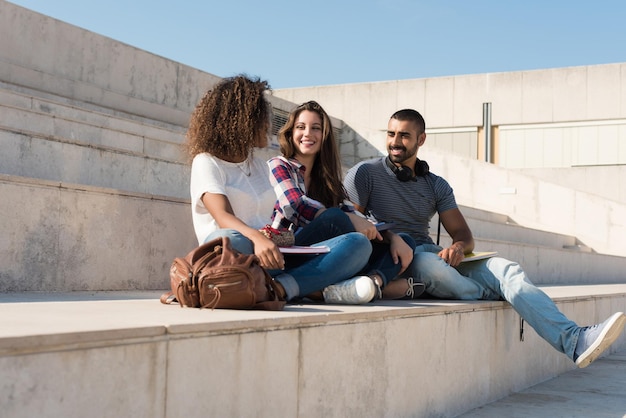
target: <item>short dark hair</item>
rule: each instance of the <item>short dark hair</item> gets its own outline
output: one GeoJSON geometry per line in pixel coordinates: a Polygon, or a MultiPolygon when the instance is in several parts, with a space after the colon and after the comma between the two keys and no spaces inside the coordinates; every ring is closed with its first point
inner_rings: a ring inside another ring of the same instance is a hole
{"type": "Polygon", "coordinates": [[[425,121],[421,114],[417,111],[413,109],[403,109],[395,112],[390,118],[402,121],[412,121],[416,123],[421,130],[420,134],[424,132],[426,127],[425,125],[425,121]]]}

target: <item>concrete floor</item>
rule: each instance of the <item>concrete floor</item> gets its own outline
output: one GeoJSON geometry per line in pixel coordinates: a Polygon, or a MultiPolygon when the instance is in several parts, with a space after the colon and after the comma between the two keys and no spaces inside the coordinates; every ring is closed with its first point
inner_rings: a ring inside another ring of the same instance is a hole
{"type": "Polygon", "coordinates": [[[626,351],[622,351],[615,354],[599,359],[586,368],[573,370],[545,382],[509,396],[496,402],[481,407],[459,416],[463,418],[490,417],[524,418],[533,417],[567,418],[580,417],[612,417],[626,417],[626,351]]]}

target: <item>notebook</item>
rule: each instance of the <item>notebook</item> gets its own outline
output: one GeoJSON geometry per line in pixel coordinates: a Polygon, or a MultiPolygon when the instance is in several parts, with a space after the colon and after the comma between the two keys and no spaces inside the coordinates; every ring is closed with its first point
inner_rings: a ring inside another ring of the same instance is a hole
{"type": "Polygon", "coordinates": [[[464,262],[480,260],[496,256],[499,253],[496,251],[491,251],[487,252],[473,252],[465,255],[465,258],[460,262],[464,262]]]}
{"type": "Polygon", "coordinates": [[[299,246],[279,247],[280,252],[284,254],[317,254],[326,253],[330,252],[330,247],[322,245],[318,246],[317,244],[313,246],[299,246]]]}

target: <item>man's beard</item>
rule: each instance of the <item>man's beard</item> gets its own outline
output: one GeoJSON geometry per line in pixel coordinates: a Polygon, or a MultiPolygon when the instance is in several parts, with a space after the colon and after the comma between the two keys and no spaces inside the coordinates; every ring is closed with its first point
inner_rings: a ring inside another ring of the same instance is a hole
{"type": "Polygon", "coordinates": [[[401,164],[417,153],[417,145],[415,148],[409,151],[406,147],[394,147],[396,150],[401,149],[402,153],[397,155],[393,155],[391,151],[392,147],[388,147],[388,153],[389,157],[392,162],[397,164],[401,164]]]}

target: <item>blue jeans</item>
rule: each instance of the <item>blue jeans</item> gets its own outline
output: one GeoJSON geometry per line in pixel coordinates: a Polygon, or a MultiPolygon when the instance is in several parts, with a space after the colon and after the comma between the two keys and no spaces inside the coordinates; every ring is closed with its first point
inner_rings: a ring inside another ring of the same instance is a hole
{"type": "Polygon", "coordinates": [[[295,245],[307,246],[315,244],[328,239],[336,237],[349,232],[356,232],[350,219],[345,212],[338,208],[334,207],[327,209],[318,216],[310,223],[297,231],[295,237],[295,245]]]}
{"type": "MultiPolygon", "coordinates": [[[[330,247],[331,252],[318,255],[285,255],[286,266],[285,270],[268,270],[270,274],[283,285],[287,294],[287,300],[289,300],[321,290],[330,285],[351,278],[363,269],[371,253],[372,248],[368,239],[362,234],[355,232],[350,232],[318,243],[330,247]]],[[[253,243],[246,237],[234,229],[221,229],[215,231],[206,238],[205,242],[221,236],[226,236],[230,239],[232,247],[242,253],[254,254],[253,243]]]]}
{"type": "MultiPolygon", "coordinates": [[[[355,232],[352,222],[345,212],[338,208],[328,208],[308,225],[298,230],[295,236],[295,245],[311,245],[344,234],[351,232],[355,232]]],[[[383,281],[383,286],[396,277],[400,271],[401,264],[394,264],[393,260],[390,253],[390,248],[389,244],[372,241],[372,250],[367,264],[361,272],[361,274],[368,274],[374,271],[380,275],[383,281]]],[[[416,244],[412,237],[407,234],[401,233],[399,234],[410,247],[414,248],[416,244]]]]}
{"type": "MultiPolygon", "coordinates": [[[[364,274],[368,274],[374,271],[380,275],[383,281],[383,285],[396,278],[400,272],[401,264],[394,264],[393,260],[391,256],[389,244],[379,243],[375,241],[372,241],[372,255],[371,255],[367,265],[362,272],[364,274]]],[[[414,240],[410,235],[403,233],[397,234],[413,249],[416,245],[414,240]]],[[[412,273],[410,265],[402,275],[402,277],[409,277],[412,273]]]]}
{"type": "Polygon", "coordinates": [[[415,277],[421,279],[426,287],[426,292],[435,297],[443,299],[478,300],[504,300],[509,302],[517,313],[545,340],[559,351],[573,358],[580,329],[577,324],[567,318],[556,306],[549,296],[532,284],[518,263],[498,257],[463,263],[453,269],[437,254],[442,248],[433,244],[425,244],[416,247],[411,268],[415,277]]]}

